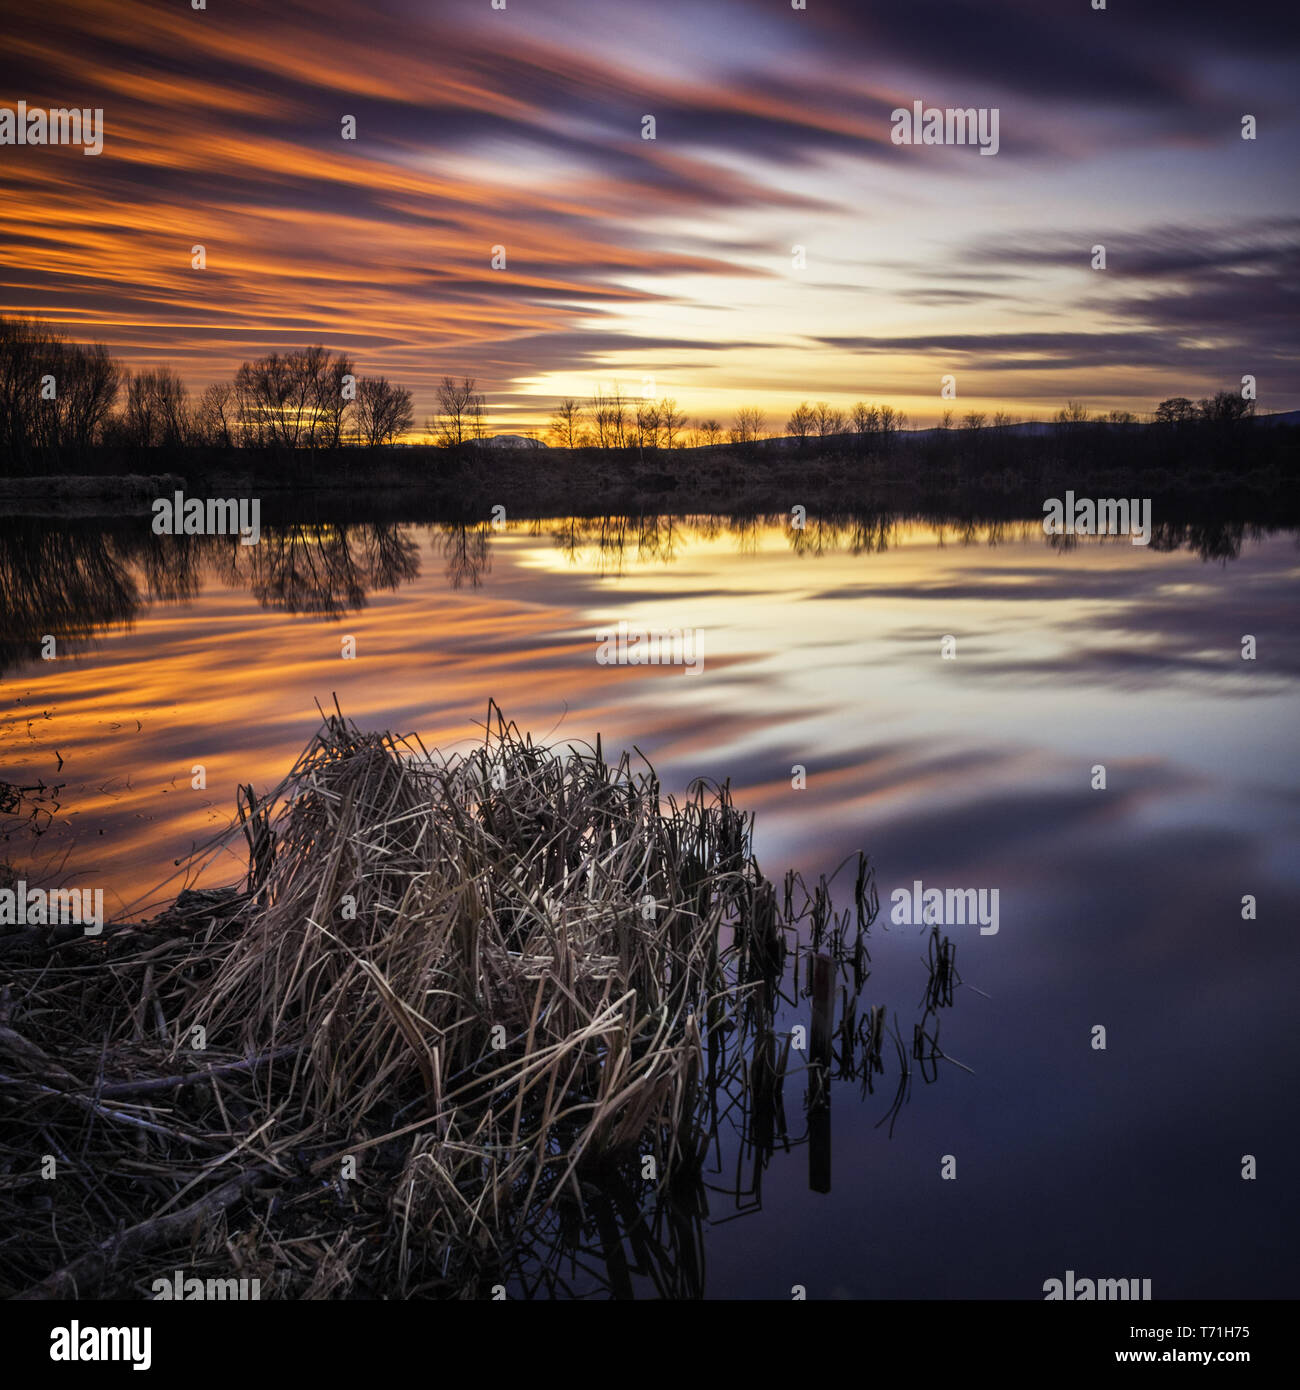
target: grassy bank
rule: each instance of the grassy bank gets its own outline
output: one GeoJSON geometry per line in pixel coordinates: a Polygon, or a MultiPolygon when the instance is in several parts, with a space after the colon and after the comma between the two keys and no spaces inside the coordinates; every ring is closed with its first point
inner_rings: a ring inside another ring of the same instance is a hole
{"type": "Polygon", "coordinates": [[[1165,517],[1227,516],[1246,521],[1286,522],[1300,517],[1300,453],[1296,426],[1261,419],[1224,424],[1125,426],[1085,424],[1037,434],[995,429],[931,431],[874,441],[845,436],[809,441],[770,440],[689,450],[555,450],[411,447],[296,451],[190,448],[88,452],[73,459],[57,455],[35,460],[31,477],[8,482],[10,509],[21,511],[20,497],[49,500],[86,491],[88,484],[64,481],[67,474],[113,478],[122,475],[177,475],[190,495],[262,497],[269,507],[279,498],[297,505],[306,497],[356,503],[359,494],[447,520],[485,520],[498,505],[515,517],[672,511],[781,513],[798,504],[820,512],[881,509],[983,509],[997,515],[1039,515],[1043,500],[1072,490],[1079,496],[1150,496],[1165,517]]]}

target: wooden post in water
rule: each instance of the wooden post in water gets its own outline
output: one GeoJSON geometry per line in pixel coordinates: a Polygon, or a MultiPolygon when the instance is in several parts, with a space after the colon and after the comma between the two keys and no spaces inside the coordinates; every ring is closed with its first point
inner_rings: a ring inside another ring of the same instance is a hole
{"type": "Polygon", "coordinates": [[[811,1098],[809,1118],[810,1133],[809,1180],[811,1190],[828,1194],[831,1188],[830,1090],[834,1001],[834,962],[830,956],[817,952],[812,959],[813,1001],[810,1058],[810,1076],[811,1098]]]}
{"type": "Polygon", "coordinates": [[[756,995],[756,1010],[760,1021],[754,1043],[751,1063],[752,1117],[750,1129],[755,1156],[755,1187],[763,1165],[771,1155],[774,1146],[776,1073],[775,1035],[767,1025],[768,1016],[765,985],[760,985],[756,995]]]}
{"type": "Polygon", "coordinates": [[[812,959],[812,1002],[811,1061],[822,1073],[822,1091],[825,1099],[829,1101],[829,1082],[832,1052],[832,1038],[834,1007],[834,960],[828,955],[816,952],[812,959]]]}

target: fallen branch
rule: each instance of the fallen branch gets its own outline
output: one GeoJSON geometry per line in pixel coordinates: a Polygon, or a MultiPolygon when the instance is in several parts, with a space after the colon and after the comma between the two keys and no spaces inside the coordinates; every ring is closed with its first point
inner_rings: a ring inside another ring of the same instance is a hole
{"type": "Polygon", "coordinates": [[[97,1094],[102,1098],[114,1099],[175,1089],[194,1084],[213,1078],[249,1070],[272,1061],[284,1059],[296,1055],[301,1049],[296,1046],[285,1046],[251,1058],[212,1066],[198,1071],[154,1079],[110,1083],[100,1088],[97,1094]]]}
{"type": "Polygon", "coordinates": [[[123,1123],[160,1136],[177,1140],[188,1145],[217,1150],[219,1145],[207,1139],[185,1133],[98,1103],[90,1096],[45,1085],[32,1078],[12,1077],[0,1072],[0,1083],[17,1086],[26,1086],[37,1091],[72,1103],[96,1115],[123,1123]]]}
{"type": "Polygon", "coordinates": [[[17,1300],[33,1301],[50,1299],[84,1297],[104,1281],[119,1261],[131,1261],[147,1251],[163,1246],[180,1237],[195,1224],[211,1219],[241,1198],[250,1187],[271,1174],[269,1169],[258,1168],[245,1171],[183,1209],[166,1216],[148,1219],[112,1237],[16,1296],[17,1300]]]}

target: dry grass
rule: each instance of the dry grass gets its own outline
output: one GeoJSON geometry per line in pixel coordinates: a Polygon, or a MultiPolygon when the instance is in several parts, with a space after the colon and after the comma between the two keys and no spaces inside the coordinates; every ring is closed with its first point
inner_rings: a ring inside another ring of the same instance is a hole
{"type": "MultiPolygon", "coordinates": [[[[492,708],[485,741],[467,756],[432,757],[416,742],[363,731],[333,714],[268,801],[240,798],[250,875],[240,889],[184,894],[158,919],[91,939],[6,941],[0,1016],[0,1100],[9,1110],[0,1144],[0,1293],[32,1297],[138,1295],[179,1267],[189,1276],[260,1277],[263,1298],[476,1296],[513,1266],[521,1247],[551,1238],[557,1204],[584,1214],[584,1174],[612,1171],[641,1204],[700,1165],[717,1117],[717,1074],[730,1032],[767,1028],[791,929],[790,881],[784,911],[751,856],[751,823],[722,788],[697,784],[681,805],[665,797],[649,765],[605,761],[600,748],[539,748],[492,708]],[[54,1156],[56,1180],[41,1179],[41,1155],[54,1156]]],[[[813,925],[840,938],[847,928],[819,900],[813,925]]],[[[855,974],[862,965],[864,872],[859,869],[855,974]]],[[[760,1077],[770,1103],[789,1050],[760,1077]]]]}

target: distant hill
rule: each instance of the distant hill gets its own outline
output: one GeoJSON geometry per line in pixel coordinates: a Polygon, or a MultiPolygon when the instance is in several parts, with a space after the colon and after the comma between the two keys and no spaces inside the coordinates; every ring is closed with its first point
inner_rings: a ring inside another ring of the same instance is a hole
{"type": "MultiPolygon", "coordinates": [[[[1005,426],[985,425],[980,432],[986,436],[1051,437],[1064,427],[1054,421],[1028,421],[1005,426]]],[[[545,450],[550,447],[539,439],[515,433],[502,433],[483,439],[477,446],[497,450],[545,450]]],[[[899,430],[894,438],[902,442],[923,441],[946,434],[953,435],[962,433],[960,425],[948,431],[935,427],[899,430]]],[[[1258,426],[1300,425],[1300,410],[1256,415],[1253,419],[1258,426]]],[[[756,441],[755,447],[761,450],[785,451],[798,449],[800,442],[796,436],[773,436],[756,441]]],[[[1149,421],[1118,424],[1102,420],[1087,421],[1084,427],[1103,428],[1119,431],[1137,431],[1152,427],[1149,421]]],[[[849,443],[858,437],[850,432],[831,435],[824,442],[812,437],[803,442],[805,448],[814,447],[820,442],[849,443]]],[[[720,446],[696,446],[702,450],[712,450],[720,446]]],[[[733,447],[723,443],[724,448],[733,447]]]]}
{"type": "Polygon", "coordinates": [[[548,447],[541,440],[518,434],[499,434],[481,441],[481,447],[500,449],[544,449],[548,447]]]}

